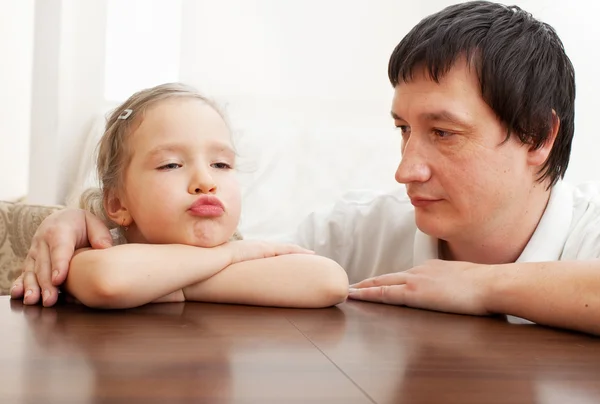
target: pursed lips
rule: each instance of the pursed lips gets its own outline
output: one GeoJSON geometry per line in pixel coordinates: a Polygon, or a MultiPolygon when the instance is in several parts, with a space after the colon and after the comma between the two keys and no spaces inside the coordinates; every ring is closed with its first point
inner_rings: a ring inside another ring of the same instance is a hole
{"type": "Polygon", "coordinates": [[[190,207],[188,210],[192,215],[202,217],[218,217],[223,215],[225,210],[222,202],[216,196],[208,195],[203,195],[198,198],[190,207]]]}

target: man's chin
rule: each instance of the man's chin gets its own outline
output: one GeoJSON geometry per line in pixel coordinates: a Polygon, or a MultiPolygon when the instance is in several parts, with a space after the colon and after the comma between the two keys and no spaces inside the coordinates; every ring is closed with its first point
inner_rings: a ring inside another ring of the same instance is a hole
{"type": "Polygon", "coordinates": [[[449,234],[449,230],[443,219],[438,218],[431,215],[416,215],[415,219],[417,228],[422,232],[428,235],[428,236],[440,239],[446,239],[449,234]]]}

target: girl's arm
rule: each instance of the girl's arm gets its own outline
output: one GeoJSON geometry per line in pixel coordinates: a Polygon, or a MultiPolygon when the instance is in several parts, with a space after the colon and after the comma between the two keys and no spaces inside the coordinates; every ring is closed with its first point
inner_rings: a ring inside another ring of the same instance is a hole
{"type": "MultiPolygon", "coordinates": [[[[182,287],[207,279],[232,263],[232,257],[225,245],[213,248],[202,248],[184,245],[125,244],[102,250],[83,249],[77,251],[71,261],[68,275],[65,285],[67,291],[85,305],[100,308],[128,308],[142,305],[175,293],[180,295],[179,300],[183,301],[182,287]]],[[[176,296],[170,296],[172,301],[177,301],[176,296]]]]}
{"type": "Polygon", "coordinates": [[[184,301],[184,296],[181,288],[206,280],[233,263],[241,262],[286,254],[310,252],[295,245],[249,241],[235,241],[212,248],[205,248],[183,245],[126,244],[102,250],[79,249],[71,261],[69,272],[65,285],[67,291],[85,305],[92,307],[107,308],[128,308],[138,306],[155,301],[184,301]]]}
{"type": "Polygon", "coordinates": [[[348,278],[345,270],[332,260],[321,256],[300,254],[292,254],[250,261],[241,262],[231,265],[207,280],[182,288],[186,300],[222,303],[230,303],[285,307],[311,308],[328,307],[342,302],[346,299],[348,292],[348,278]]]}

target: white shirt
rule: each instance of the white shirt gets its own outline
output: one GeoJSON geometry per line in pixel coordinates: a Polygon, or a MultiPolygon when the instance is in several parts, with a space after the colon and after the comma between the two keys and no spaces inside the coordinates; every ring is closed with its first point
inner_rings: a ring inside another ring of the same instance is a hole
{"type": "MultiPolygon", "coordinates": [[[[404,271],[429,259],[438,259],[438,240],[425,234],[416,228],[414,210],[403,187],[394,192],[386,194],[362,191],[350,192],[331,208],[310,214],[301,224],[292,241],[319,254],[333,259],[346,269],[351,283],[370,277],[392,272],[404,271]]],[[[584,184],[574,188],[560,181],[553,187],[547,207],[534,233],[516,262],[531,262],[596,259],[600,257],[600,183],[584,184]]]]}

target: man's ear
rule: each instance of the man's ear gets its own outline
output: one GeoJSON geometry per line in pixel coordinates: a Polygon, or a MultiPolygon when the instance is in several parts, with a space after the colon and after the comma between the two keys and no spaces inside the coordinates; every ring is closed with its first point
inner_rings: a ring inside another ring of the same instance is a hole
{"type": "Polygon", "coordinates": [[[542,146],[538,148],[530,147],[528,153],[528,161],[529,165],[539,167],[543,165],[547,160],[551,151],[557,136],[558,132],[560,128],[560,119],[556,114],[555,110],[552,110],[552,126],[548,135],[548,138],[542,146]]]}
{"type": "Polygon", "coordinates": [[[120,197],[116,191],[112,190],[105,194],[104,201],[103,199],[104,208],[109,219],[119,226],[125,227],[130,226],[133,220],[124,202],[120,197]]]}

